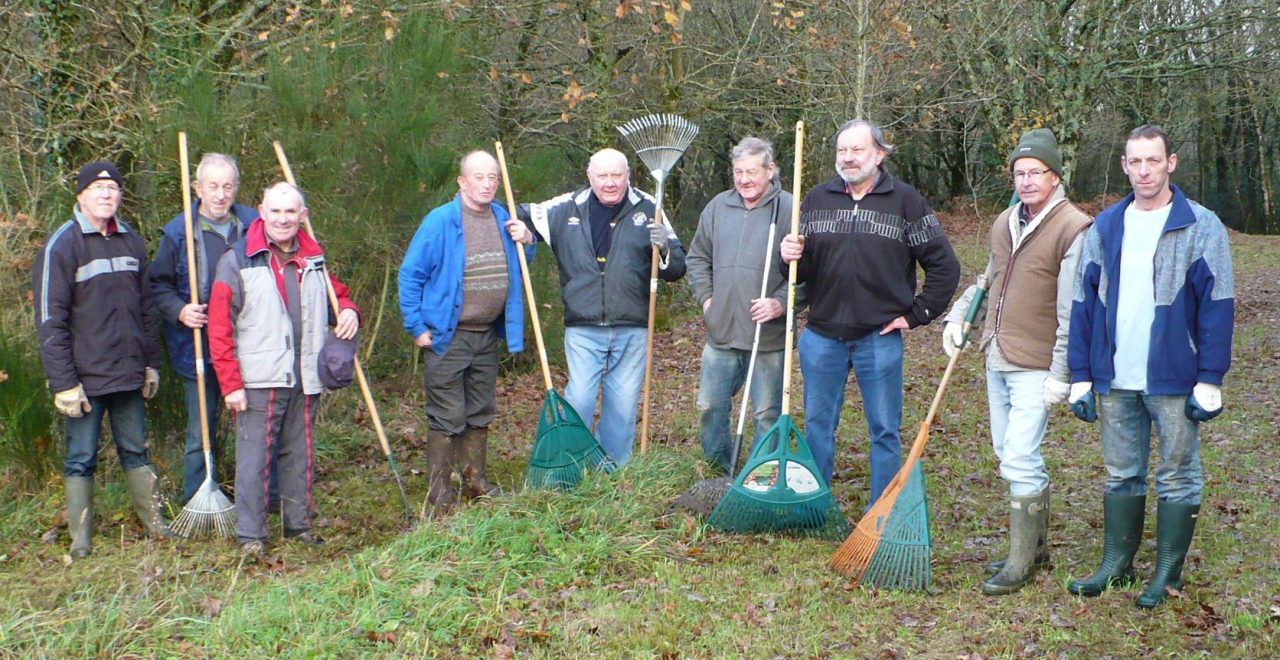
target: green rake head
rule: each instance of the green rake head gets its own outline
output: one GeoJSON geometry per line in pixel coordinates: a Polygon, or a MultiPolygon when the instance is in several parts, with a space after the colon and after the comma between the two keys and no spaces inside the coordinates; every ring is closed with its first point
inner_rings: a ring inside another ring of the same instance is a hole
{"type": "Polygon", "coordinates": [[[609,474],[616,466],[570,404],[553,390],[549,390],[541,410],[537,432],[525,478],[526,488],[568,490],[576,487],[588,470],[598,470],[609,474]]]}
{"type": "Polygon", "coordinates": [[[850,525],[841,512],[827,485],[823,480],[805,440],[788,415],[782,415],[760,442],[731,486],[706,522],[711,526],[724,531],[738,533],[778,533],[832,539],[842,539],[850,532],[850,525]]]}
{"type": "Polygon", "coordinates": [[[916,461],[907,482],[895,503],[889,516],[881,522],[883,526],[880,541],[861,580],[862,584],[879,588],[909,591],[927,591],[930,585],[931,571],[931,548],[928,505],[921,461],[916,461]]]}

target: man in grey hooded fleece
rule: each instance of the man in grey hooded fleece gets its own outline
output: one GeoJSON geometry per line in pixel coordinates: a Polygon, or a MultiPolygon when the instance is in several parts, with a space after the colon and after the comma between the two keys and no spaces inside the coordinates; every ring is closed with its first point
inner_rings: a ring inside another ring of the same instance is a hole
{"type": "Polygon", "coordinates": [[[686,259],[688,281],[703,310],[707,336],[702,356],[701,377],[697,404],[700,414],[700,434],[705,460],[727,473],[731,464],[732,443],[729,434],[731,399],[744,386],[757,322],[762,324],[756,363],[748,393],[754,409],[754,438],[756,443],[777,420],[781,407],[786,285],[779,268],[770,267],[765,297],[760,297],[767,253],[772,255],[772,264],[776,266],[778,246],[786,231],[786,226],[778,228],[769,244],[770,226],[791,217],[792,195],[781,188],[770,142],[748,136],[731,150],[734,187],[714,197],[703,210],[686,259]]]}

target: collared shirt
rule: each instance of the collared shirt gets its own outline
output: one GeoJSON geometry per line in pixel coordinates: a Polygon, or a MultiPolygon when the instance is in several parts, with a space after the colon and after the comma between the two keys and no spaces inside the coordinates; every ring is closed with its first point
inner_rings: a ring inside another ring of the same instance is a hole
{"type": "Polygon", "coordinates": [[[100,230],[80,209],[78,203],[73,206],[73,214],[83,233],[102,233],[107,236],[113,235],[122,231],[114,216],[108,219],[104,230],[100,230]]]}

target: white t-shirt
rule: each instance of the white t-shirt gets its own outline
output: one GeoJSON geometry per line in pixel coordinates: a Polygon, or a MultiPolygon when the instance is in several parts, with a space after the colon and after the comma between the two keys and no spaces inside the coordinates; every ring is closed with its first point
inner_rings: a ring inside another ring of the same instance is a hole
{"type": "Polygon", "coordinates": [[[1155,308],[1154,289],[1154,259],[1158,242],[1171,209],[1171,203],[1153,211],[1142,211],[1131,203],[1124,213],[1124,232],[1121,251],[1114,365],[1115,371],[1112,388],[1142,391],[1146,389],[1150,340],[1155,308]]]}

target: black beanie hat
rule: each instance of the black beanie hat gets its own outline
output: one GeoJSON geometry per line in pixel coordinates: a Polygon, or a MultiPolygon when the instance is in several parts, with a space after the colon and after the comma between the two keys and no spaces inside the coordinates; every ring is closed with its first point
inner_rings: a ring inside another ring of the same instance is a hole
{"type": "Polygon", "coordinates": [[[1021,158],[1028,157],[1036,158],[1043,162],[1055,173],[1061,178],[1063,174],[1062,157],[1053,132],[1045,127],[1028,131],[1021,136],[1018,146],[1011,153],[1008,160],[1008,165],[1011,169],[1016,161],[1021,158]]]}
{"type": "Polygon", "coordinates": [[[108,161],[96,161],[84,165],[79,171],[76,178],[76,188],[75,192],[77,195],[82,192],[93,183],[100,180],[110,180],[123,187],[123,180],[116,166],[108,161]]]}

